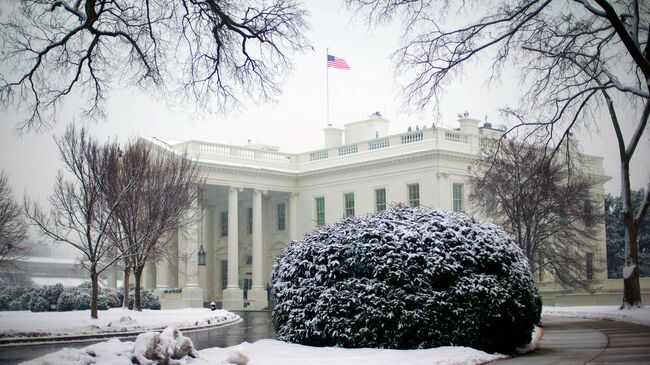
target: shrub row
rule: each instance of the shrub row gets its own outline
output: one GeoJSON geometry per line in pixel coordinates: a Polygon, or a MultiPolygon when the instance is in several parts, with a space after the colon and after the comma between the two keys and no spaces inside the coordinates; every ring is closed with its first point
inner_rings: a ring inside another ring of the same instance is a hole
{"type": "MultiPolygon", "coordinates": [[[[9,311],[29,310],[33,312],[82,310],[90,309],[91,299],[91,282],[85,282],[76,287],[64,288],[61,284],[51,285],[46,285],[40,288],[32,288],[17,286],[0,287],[0,310],[9,311]]],[[[98,298],[98,309],[103,310],[122,306],[124,296],[122,288],[117,289],[101,288],[98,298]]],[[[158,295],[152,290],[141,290],[142,309],[160,309],[160,301],[158,295]]],[[[129,309],[133,308],[135,292],[133,285],[130,286],[129,309]]]]}

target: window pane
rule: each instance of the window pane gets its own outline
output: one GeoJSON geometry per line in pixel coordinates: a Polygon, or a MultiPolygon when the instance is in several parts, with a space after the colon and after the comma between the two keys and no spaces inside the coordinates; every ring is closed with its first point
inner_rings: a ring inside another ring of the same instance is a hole
{"type": "Polygon", "coordinates": [[[277,206],[277,225],[278,231],[284,231],[286,222],[285,221],[285,203],[279,203],[277,206]]]}
{"type": "Polygon", "coordinates": [[[222,290],[226,288],[227,287],[228,275],[228,261],[226,260],[221,260],[221,288],[222,290]]]}
{"type": "Polygon", "coordinates": [[[464,207],[463,206],[463,184],[459,183],[454,183],[453,186],[453,210],[456,211],[463,211],[464,207]]]}
{"type": "Polygon", "coordinates": [[[221,228],[221,235],[222,237],[226,237],[228,234],[228,213],[226,210],[225,212],[221,212],[221,220],[220,224],[221,228]]]}
{"type": "Polygon", "coordinates": [[[375,197],[376,211],[378,212],[382,211],[386,209],[386,191],[385,187],[380,189],[376,189],[375,192],[375,197]]]}
{"type": "Polygon", "coordinates": [[[588,280],[592,280],[593,278],[593,253],[589,252],[587,253],[586,254],[586,275],[588,280]]]}
{"type": "Polygon", "coordinates": [[[248,234],[252,234],[253,224],[253,219],[252,208],[248,208],[248,217],[247,228],[248,234]]]}
{"type": "Polygon", "coordinates": [[[344,196],[345,207],[344,216],[347,217],[353,216],[355,215],[354,206],[354,193],[345,193],[344,196]]]}
{"type": "Polygon", "coordinates": [[[419,186],[419,184],[415,183],[417,184],[411,184],[407,185],[408,189],[408,200],[409,206],[414,207],[419,207],[420,203],[419,186]]]}
{"type": "Polygon", "coordinates": [[[323,226],[325,223],[325,198],[323,197],[320,197],[316,198],[316,222],[317,226],[323,226]]]}

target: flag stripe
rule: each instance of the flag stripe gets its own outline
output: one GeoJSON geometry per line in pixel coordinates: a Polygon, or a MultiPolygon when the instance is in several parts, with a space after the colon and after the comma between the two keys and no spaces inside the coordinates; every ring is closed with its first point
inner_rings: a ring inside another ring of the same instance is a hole
{"type": "Polygon", "coordinates": [[[330,67],[340,69],[348,70],[351,68],[350,67],[344,59],[333,56],[328,54],[327,57],[327,66],[330,67]]]}

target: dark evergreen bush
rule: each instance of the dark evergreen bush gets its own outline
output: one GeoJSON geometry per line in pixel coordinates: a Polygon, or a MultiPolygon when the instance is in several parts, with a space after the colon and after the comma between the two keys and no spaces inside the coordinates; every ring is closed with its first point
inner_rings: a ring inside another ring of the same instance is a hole
{"type": "Polygon", "coordinates": [[[48,311],[50,310],[50,306],[48,301],[40,295],[33,295],[29,303],[29,310],[33,312],[43,312],[48,311]]]}
{"type": "Polygon", "coordinates": [[[61,294],[58,299],[57,304],[57,311],[71,311],[75,309],[75,293],[72,291],[66,288],[61,294]]]}
{"type": "Polygon", "coordinates": [[[59,283],[54,285],[47,285],[43,286],[42,291],[43,296],[49,303],[51,308],[55,309],[58,301],[59,296],[60,296],[64,289],[62,284],[59,283]]]}
{"type": "Polygon", "coordinates": [[[534,286],[527,260],[521,251],[506,233],[493,224],[482,223],[463,214],[440,211],[428,208],[395,207],[370,216],[348,218],[310,233],[301,240],[290,242],[274,266],[272,282],[274,296],[277,302],[273,312],[273,322],[278,339],[308,345],[325,346],[403,348],[426,348],[446,345],[467,346],[487,351],[508,353],[529,342],[534,325],[539,322],[541,302],[534,286]]]}
{"type": "Polygon", "coordinates": [[[21,302],[19,299],[15,299],[9,303],[8,308],[9,311],[20,311],[21,309],[21,302]]]}

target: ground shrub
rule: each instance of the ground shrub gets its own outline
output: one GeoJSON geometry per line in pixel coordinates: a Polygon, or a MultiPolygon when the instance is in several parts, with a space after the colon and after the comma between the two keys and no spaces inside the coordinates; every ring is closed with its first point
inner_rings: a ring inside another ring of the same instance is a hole
{"type": "Polygon", "coordinates": [[[541,306],[525,256],[506,233],[493,224],[483,223],[460,213],[444,212],[428,208],[395,207],[366,217],[352,217],[309,233],[300,241],[291,241],[273,267],[272,287],[276,305],[273,312],[273,323],[278,339],[307,345],[324,346],[398,348],[426,348],[446,345],[467,346],[491,352],[509,353],[530,341],[534,325],[539,323],[541,306]]]}
{"type": "Polygon", "coordinates": [[[33,312],[45,312],[50,310],[50,306],[48,301],[40,295],[33,295],[29,303],[29,310],[33,312]]]}
{"type": "Polygon", "coordinates": [[[73,291],[65,289],[61,294],[58,299],[57,304],[57,311],[71,311],[75,309],[75,295],[73,291]]]}
{"type": "Polygon", "coordinates": [[[15,299],[9,303],[8,308],[9,311],[20,311],[21,309],[21,302],[19,299],[15,299]]]}

